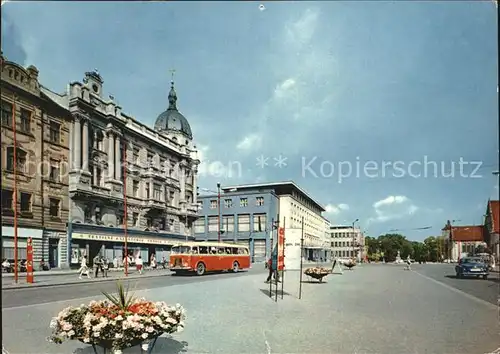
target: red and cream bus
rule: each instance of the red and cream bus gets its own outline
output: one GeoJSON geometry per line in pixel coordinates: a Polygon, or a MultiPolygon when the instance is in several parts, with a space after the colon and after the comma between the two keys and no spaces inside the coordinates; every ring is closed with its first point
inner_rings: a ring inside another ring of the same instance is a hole
{"type": "Polygon", "coordinates": [[[203,275],[207,272],[228,271],[238,272],[239,270],[248,269],[250,266],[250,256],[248,246],[227,243],[209,242],[185,242],[172,247],[170,255],[170,270],[178,274],[194,272],[198,275],[203,275]]]}

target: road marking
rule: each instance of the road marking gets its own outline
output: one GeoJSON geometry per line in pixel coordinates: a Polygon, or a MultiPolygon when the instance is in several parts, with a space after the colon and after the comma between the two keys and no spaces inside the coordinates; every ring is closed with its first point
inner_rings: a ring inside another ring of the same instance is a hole
{"type": "Polygon", "coordinates": [[[265,331],[264,329],[263,334],[265,340],[266,352],[267,354],[271,354],[271,348],[266,335],[265,331]]]}
{"type": "Polygon", "coordinates": [[[497,310],[499,305],[495,305],[489,302],[472,295],[465,292],[461,290],[444,283],[432,278],[422,274],[416,271],[412,271],[412,273],[416,274],[424,278],[444,287],[454,292],[462,295],[472,300],[487,306],[491,308],[497,310]]]}

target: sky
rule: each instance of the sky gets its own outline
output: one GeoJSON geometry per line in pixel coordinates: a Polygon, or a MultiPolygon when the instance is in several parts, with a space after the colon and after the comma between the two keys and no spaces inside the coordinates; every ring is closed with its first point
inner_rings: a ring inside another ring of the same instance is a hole
{"type": "Polygon", "coordinates": [[[498,199],[498,178],[491,173],[498,169],[497,10],[491,1],[307,2],[10,2],[2,5],[2,51],[7,58],[26,66],[36,65],[41,83],[55,92],[63,92],[70,81],[81,81],[85,72],[97,68],[104,79],[104,91],[114,96],[125,112],[153,127],[157,116],[168,107],[170,70],[174,69],[178,108],[189,120],[201,160],[199,186],[204,190],[215,190],[217,181],[224,186],[259,182],[294,181],[327,209],[324,215],[333,224],[351,224],[356,218],[367,235],[376,236],[396,230],[415,240],[439,234],[447,219],[465,225],[482,223],[488,198],[498,199]]]}

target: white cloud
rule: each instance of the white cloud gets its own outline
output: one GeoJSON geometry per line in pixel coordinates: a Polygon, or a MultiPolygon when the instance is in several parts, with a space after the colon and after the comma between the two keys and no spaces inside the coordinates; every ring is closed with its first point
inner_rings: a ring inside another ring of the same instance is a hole
{"type": "Polygon", "coordinates": [[[394,196],[389,196],[385,198],[374,203],[373,204],[375,215],[374,217],[369,218],[368,222],[386,222],[392,220],[399,219],[415,214],[419,209],[419,207],[412,203],[410,199],[405,196],[398,195],[394,196]]]}
{"type": "Polygon", "coordinates": [[[277,86],[274,91],[274,97],[278,99],[287,97],[292,91],[293,93],[292,88],[296,85],[296,81],[292,78],[288,78],[278,85],[277,86]]]}
{"type": "Polygon", "coordinates": [[[238,150],[248,151],[250,150],[254,150],[260,147],[262,139],[262,136],[256,133],[252,133],[247,135],[246,135],[236,146],[238,150]]]}
{"type": "Polygon", "coordinates": [[[325,207],[327,215],[328,214],[338,215],[341,211],[345,211],[349,210],[349,205],[341,203],[341,204],[336,205],[332,204],[327,204],[325,207]]]}

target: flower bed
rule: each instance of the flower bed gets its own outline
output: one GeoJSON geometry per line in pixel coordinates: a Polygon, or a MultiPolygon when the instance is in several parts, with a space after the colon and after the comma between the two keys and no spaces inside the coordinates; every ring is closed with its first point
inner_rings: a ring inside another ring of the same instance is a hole
{"type": "Polygon", "coordinates": [[[315,279],[317,279],[321,282],[323,278],[329,274],[330,274],[330,270],[322,267],[315,267],[311,268],[307,268],[303,273],[315,279]]]}
{"type": "Polygon", "coordinates": [[[170,306],[163,302],[153,302],[128,296],[126,291],[119,284],[117,297],[105,293],[107,300],[97,301],[92,301],[87,305],[83,304],[78,307],[68,307],[64,309],[51,321],[50,326],[53,331],[50,341],[59,344],[66,340],[77,340],[94,346],[98,346],[111,350],[116,354],[126,348],[135,346],[142,343],[147,344],[163,334],[170,334],[182,331],[184,327],[185,311],[181,305],[170,306]]]}

